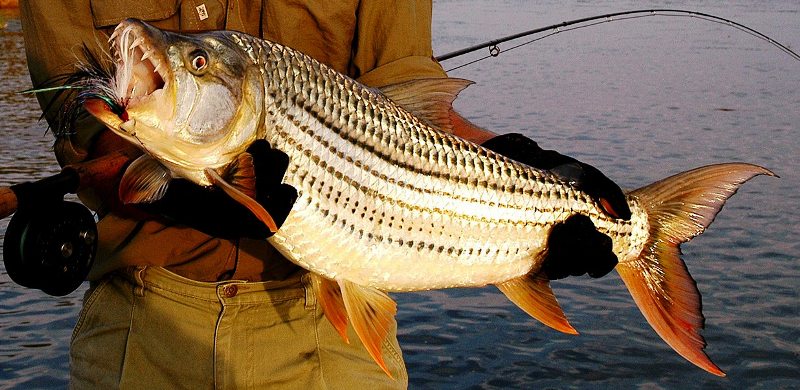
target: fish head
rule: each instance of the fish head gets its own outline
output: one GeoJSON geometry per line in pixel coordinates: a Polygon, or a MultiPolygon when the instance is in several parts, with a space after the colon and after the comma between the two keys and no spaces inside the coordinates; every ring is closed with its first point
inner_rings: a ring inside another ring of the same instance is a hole
{"type": "Polygon", "coordinates": [[[134,143],[161,162],[175,174],[205,185],[209,184],[202,172],[204,168],[219,168],[231,162],[256,138],[263,113],[263,84],[260,72],[248,55],[235,40],[233,33],[220,31],[194,34],[179,34],[160,30],[136,19],[129,19],[119,23],[110,39],[111,53],[114,58],[116,70],[111,85],[115,100],[121,108],[116,115],[109,107],[87,104],[85,108],[120,136],[134,143]]]}

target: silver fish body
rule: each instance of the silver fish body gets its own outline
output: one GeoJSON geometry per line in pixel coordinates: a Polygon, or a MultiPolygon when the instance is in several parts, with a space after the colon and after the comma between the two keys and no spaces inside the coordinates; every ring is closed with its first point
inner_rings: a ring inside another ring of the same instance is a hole
{"type": "Polygon", "coordinates": [[[498,283],[536,271],[541,265],[549,231],[554,225],[577,213],[590,216],[595,224],[615,238],[615,251],[621,260],[631,256],[646,240],[646,214],[636,211],[631,221],[616,221],[604,215],[592,198],[548,173],[518,163],[430,126],[377,92],[327,68],[303,54],[277,44],[239,36],[237,41],[265,71],[267,112],[263,138],[290,156],[285,182],[297,188],[300,195],[283,227],[269,240],[289,258],[304,267],[332,279],[345,278],[359,284],[393,292],[482,285],[498,283]]]}
{"type": "Polygon", "coordinates": [[[326,316],[346,341],[350,324],[377,363],[391,376],[382,358],[381,346],[397,308],[385,291],[408,291],[493,284],[522,309],[552,328],[575,334],[557,303],[546,276],[540,271],[553,227],[577,214],[588,217],[598,230],[610,237],[619,263],[616,269],[648,322],[677,353],[714,375],[725,375],[706,355],[699,291],[680,256],[679,245],[706,230],[729,197],[745,182],[758,175],[775,175],[763,167],[742,163],[716,164],[687,171],[627,193],[632,216],[629,221],[610,218],[590,196],[550,173],[525,166],[447,133],[435,116],[416,105],[413,86],[375,91],[290,48],[235,32],[213,32],[191,35],[162,32],[137,20],[121,22],[110,39],[118,71],[96,94],[111,90],[116,96],[85,102],[84,107],[122,137],[138,145],[148,154],[130,165],[121,181],[120,196],[125,202],[148,202],[163,196],[171,177],[183,177],[202,185],[216,184],[269,225],[274,222],[261,205],[229,182],[248,178],[247,146],[261,138],[288,155],[290,162],[283,181],[298,190],[298,198],[285,222],[269,241],[290,260],[311,271],[312,285],[326,316]],[[105,102],[111,99],[125,111],[117,116],[105,102]],[[240,176],[222,177],[237,167],[240,176]]]}

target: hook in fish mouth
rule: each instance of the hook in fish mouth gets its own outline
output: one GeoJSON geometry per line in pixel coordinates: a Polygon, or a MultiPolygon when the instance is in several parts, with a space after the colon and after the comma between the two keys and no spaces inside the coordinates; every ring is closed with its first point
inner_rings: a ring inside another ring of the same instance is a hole
{"type": "Polygon", "coordinates": [[[148,124],[152,127],[156,127],[162,118],[149,116],[143,113],[162,113],[171,109],[165,98],[166,92],[170,85],[173,74],[166,56],[160,48],[163,41],[163,33],[135,20],[125,20],[118,25],[109,38],[110,56],[114,66],[113,75],[107,79],[106,95],[88,96],[81,101],[85,110],[123,137],[133,139],[136,122],[132,122],[132,117],[137,116],[140,124],[148,124]]]}

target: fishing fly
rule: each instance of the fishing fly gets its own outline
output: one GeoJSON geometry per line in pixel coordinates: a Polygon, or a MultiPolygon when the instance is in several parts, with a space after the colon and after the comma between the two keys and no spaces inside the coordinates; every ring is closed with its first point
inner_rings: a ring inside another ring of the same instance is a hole
{"type": "Polygon", "coordinates": [[[705,13],[687,10],[675,9],[643,9],[611,13],[572,20],[514,34],[441,55],[436,57],[437,61],[442,62],[484,49],[488,49],[489,54],[457,66],[447,69],[448,72],[471,65],[489,58],[496,57],[501,54],[530,44],[563,32],[577,30],[615,21],[632,20],[655,16],[674,17],[687,17],[730,26],[769,43],[800,62],[800,55],[791,49],[766,35],[752,28],[725,18],[705,13]],[[544,34],[502,50],[500,44],[543,33],[544,34]]]}
{"type": "Polygon", "coordinates": [[[122,115],[124,111],[124,106],[114,98],[114,86],[110,84],[113,72],[113,65],[108,60],[102,61],[94,52],[84,45],[83,50],[84,59],[80,61],[75,72],[57,76],[45,81],[38,86],[20,92],[28,94],[36,94],[54,92],[54,96],[43,110],[42,119],[57,102],[66,102],[61,107],[56,118],[56,123],[52,129],[57,137],[71,135],[74,131],[74,123],[87,115],[83,109],[84,102],[94,99],[99,99],[105,102],[110,110],[117,115],[122,115]],[[69,94],[75,94],[75,98],[67,98],[69,94]]]}

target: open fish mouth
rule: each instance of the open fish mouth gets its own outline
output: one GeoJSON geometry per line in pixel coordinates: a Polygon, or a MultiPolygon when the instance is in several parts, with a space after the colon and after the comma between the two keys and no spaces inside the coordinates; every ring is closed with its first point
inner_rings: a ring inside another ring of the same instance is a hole
{"type": "Polygon", "coordinates": [[[119,24],[110,37],[109,42],[112,56],[116,65],[116,71],[114,79],[114,91],[120,105],[126,108],[148,101],[161,98],[167,88],[171,75],[167,60],[160,50],[155,49],[153,36],[145,25],[124,21],[119,24]]]}
{"type": "Polygon", "coordinates": [[[168,58],[160,48],[164,47],[165,33],[133,20],[125,20],[118,25],[109,39],[110,52],[115,70],[107,85],[103,90],[108,96],[99,95],[97,99],[80,99],[83,106],[88,112],[120,135],[134,136],[132,127],[122,126],[136,115],[152,126],[156,126],[171,115],[173,105],[167,97],[167,92],[171,86],[173,77],[168,58]],[[141,113],[149,113],[142,117],[141,113]]]}

